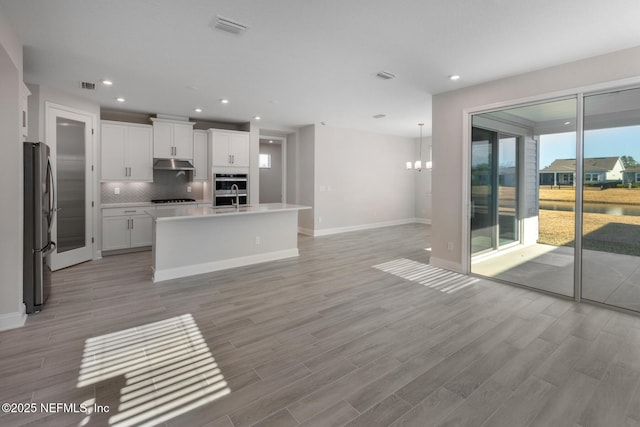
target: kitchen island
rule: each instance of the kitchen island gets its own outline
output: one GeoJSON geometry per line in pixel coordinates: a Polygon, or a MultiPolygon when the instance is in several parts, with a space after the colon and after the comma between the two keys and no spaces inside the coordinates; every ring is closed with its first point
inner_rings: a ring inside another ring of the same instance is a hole
{"type": "Polygon", "coordinates": [[[236,207],[179,207],[149,213],[153,218],[153,233],[152,256],[153,281],[157,282],[258,263],[299,256],[297,240],[298,222],[298,212],[309,207],[290,204],[271,203],[236,207]]]}

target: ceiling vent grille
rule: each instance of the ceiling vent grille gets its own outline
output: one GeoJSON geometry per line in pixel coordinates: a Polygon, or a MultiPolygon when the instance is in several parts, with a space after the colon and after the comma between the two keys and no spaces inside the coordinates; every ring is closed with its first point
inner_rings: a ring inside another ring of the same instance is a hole
{"type": "Polygon", "coordinates": [[[217,28],[231,33],[238,34],[242,33],[249,29],[249,26],[218,15],[215,20],[214,25],[217,28]]]}
{"type": "Polygon", "coordinates": [[[96,85],[95,83],[87,82],[83,82],[85,81],[81,82],[81,88],[84,89],[91,90],[95,90],[96,85]]]}
{"type": "Polygon", "coordinates": [[[377,78],[378,77],[385,80],[389,80],[395,78],[396,76],[395,74],[385,71],[381,71],[376,74],[377,78]]]}
{"type": "Polygon", "coordinates": [[[374,117],[372,118],[379,119],[384,118],[387,116],[384,114],[377,114],[371,117],[374,117]]]}

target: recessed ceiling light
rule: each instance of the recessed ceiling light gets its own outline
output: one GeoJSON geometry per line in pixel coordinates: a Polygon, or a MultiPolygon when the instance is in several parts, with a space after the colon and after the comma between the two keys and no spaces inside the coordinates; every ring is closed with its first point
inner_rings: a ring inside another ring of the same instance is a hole
{"type": "Polygon", "coordinates": [[[227,99],[220,99],[220,103],[224,104],[228,104],[229,102],[229,100],[227,99]]]}
{"type": "Polygon", "coordinates": [[[195,108],[194,111],[198,113],[201,113],[202,111],[202,109],[200,108],[195,108]]]}
{"type": "Polygon", "coordinates": [[[125,98],[121,97],[119,97],[115,99],[119,102],[125,102],[125,98]]]}
{"type": "Polygon", "coordinates": [[[271,144],[273,143],[273,140],[271,140],[267,141],[271,144]]]}
{"type": "Polygon", "coordinates": [[[261,120],[261,117],[259,116],[255,116],[254,119],[257,120],[261,120]]]}
{"type": "Polygon", "coordinates": [[[565,125],[570,125],[571,123],[572,122],[568,121],[563,124],[565,125]]]}
{"type": "Polygon", "coordinates": [[[454,75],[450,75],[448,78],[453,81],[459,80],[460,78],[460,76],[455,74],[454,75]]]}
{"type": "Polygon", "coordinates": [[[390,72],[386,71],[381,71],[376,74],[377,77],[385,80],[389,80],[395,78],[396,76],[396,75],[390,72]]]}
{"type": "Polygon", "coordinates": [[[110,86],[114,83],[111,80],[105,79],[106,80],[102,80],[103,85],[108,86],[110,86]]]}

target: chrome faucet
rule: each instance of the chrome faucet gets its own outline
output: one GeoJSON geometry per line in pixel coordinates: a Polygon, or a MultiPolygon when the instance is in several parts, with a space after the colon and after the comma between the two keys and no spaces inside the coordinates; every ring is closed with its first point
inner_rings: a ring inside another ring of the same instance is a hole
{"type": "MultiPolygon", "coordinates": [[[[235,189],[235,205],[236,209],[239,209],[240,205],[239,192],[239,188],[237,184],[233,184],[231,187],[231,191],[234,191],[235,189]]],[[[232,203],[233,205],[233,202],[232,203]]]]}

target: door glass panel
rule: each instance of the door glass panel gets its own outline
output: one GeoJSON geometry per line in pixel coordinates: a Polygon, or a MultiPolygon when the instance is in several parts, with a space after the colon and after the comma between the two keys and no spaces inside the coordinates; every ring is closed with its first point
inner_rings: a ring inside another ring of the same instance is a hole
{"type": "Polygon", "coordinates": [[[640,312],[640,163],[640,88],[584,97],[584,172],[582,246],[583,267],[582,288],[583,298],[640,312]]]}
{"type": "Polygon", "coordinates": [[[518,200],[518,194],[517,141],[516,137],[509,136],[507,137],[501,136],[498,145],[499,149],[498,160],[498,203],[499,245],[502,246],[519,241],[518,200]]]}
{"type": "Polygon", "coordinates": [[[56,132],[57,150],[56,159],[57,219],[57,252],[61,253],[84,247],[86,243],[86,218],[85,211],[86,207],[85,172],[86,157],[85,148],[85,123],[61,117],[56,117],[56,132]]]}
{"type": "Polygon", "coordinates": [[[493,143],[494,133],[474,127],[473,132],[471,166],[471,253],[475,254],[491,250],[495,247],[495,238],[496,226],[495,219],[494,169],[493,143]]]}
{"type": "Polygon", "coordinates": [[[478,179],[473,177],[479,163],[472,158],[472,170],[471,269],[472,273],[569,296],[573,295],[574,283],[575,199],[576,119],[577,103],[574,98],[474,115],[472,121],[472,157],[476,156],[477,128],[483,128],[485,145],[492,145],[493,150],[484,149],[492,159],[484,164],[492,164],[496,174],[491,193],[494,199],[486,198],[484,202],[495,207],[493,222],[485,221],[492,229],[494,237],[480,252],[476,242],[478,225],[474,225],[474,209],[478,202],[478,191],[473,188],[478,179]],[[487,134],[494,135],[492,140],[487,134]]]}

